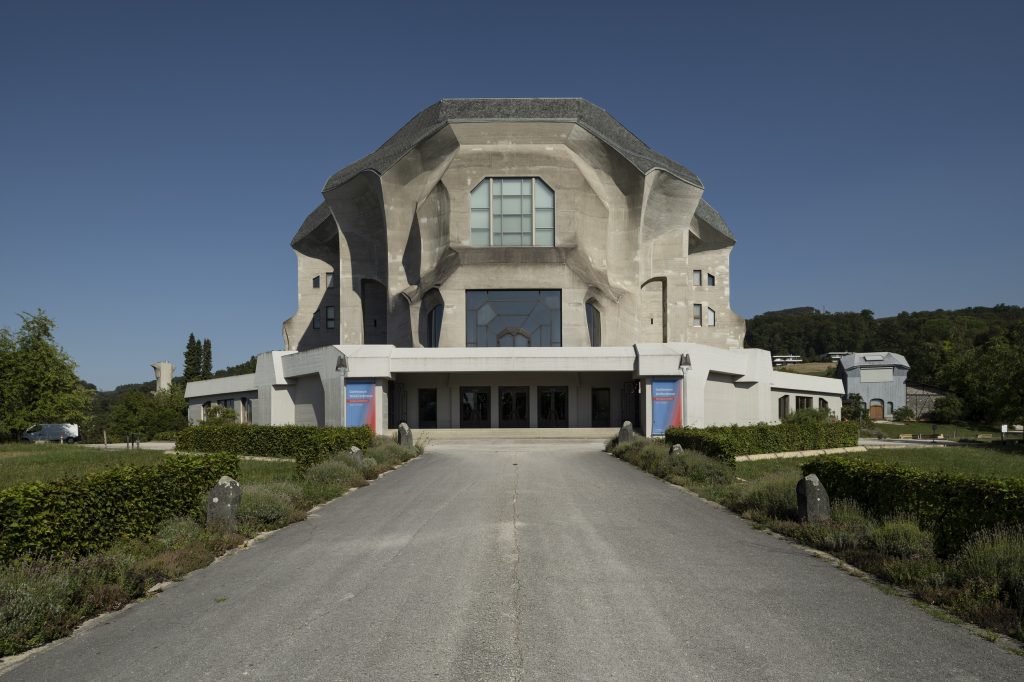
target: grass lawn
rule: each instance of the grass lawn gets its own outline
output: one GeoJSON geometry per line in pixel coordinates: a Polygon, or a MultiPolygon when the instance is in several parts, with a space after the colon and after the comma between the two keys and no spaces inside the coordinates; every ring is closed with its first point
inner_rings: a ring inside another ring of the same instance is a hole
{"type": "MultiPolygon", "coordinates": [[[[985,448],[963,447],[945,447],[873,449],[862,453],[852,453],[845,456],[866,460],[890,462],[913,468],[964,474],[974,476],[1024,478],[1024,455],[1000,452],[985,448]]],[[[791,459],[764,460],[749,462],[737,462],[735,475],[746,480],[752,480],[774,473],[787,473],[799,478],[802,464],[816,458],[795,458],[791,459]]]]}
{"type": "MultiPolygon", "coordinates": [[[[874,422],[867,429],[879,431],[887,438],[898,438],[900,434],[917,434],[930,436],[934,434],[933,424],[925,422],[909,422],[896,424],[885,422],[874,422]]],[[[999,430],[990,427],[977,425],[965,426],[957,426],[950,424],[937,424],[937,432],[942,434],[946,440],[954,440],[975,439],[980,433],[994,434],[993,441],[999,440],[999,430]]],[[[1020,439],[1020,434],[1007,434],[1008,439],[1020,439]]]]}
{"type": "Polygon", "coordinates": [[[124,464],[148,465],[155,464],[168,456],[158,451],[117,449],[103,450],[73,445],[38,444],[2,444],[0,448],[0,489],[22,483],[53,480],[68,476],[78,476],[124,464]]]}

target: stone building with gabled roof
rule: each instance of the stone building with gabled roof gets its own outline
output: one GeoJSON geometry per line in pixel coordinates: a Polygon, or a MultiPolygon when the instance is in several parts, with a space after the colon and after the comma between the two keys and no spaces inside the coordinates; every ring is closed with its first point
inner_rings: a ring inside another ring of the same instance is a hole
{"type": "MultiPolygon", "coordinates": [[[[777,419],[774,393],[799,391],[838,412],[840,384],[826,378],[790,387],[795,378],[773,374],[768,352],[741,349],[746,323],[731,310],[729,260],[736,238],[723,219],[703,198],[704,187],[694,172],[654,151],[601,108],[583,99],[462,99],[439,101],[418,114],[375,151],[331,176],[322,189],[323,201],[305,219],[290,242],[297,259],[298,307],[283,326],[284,350],[261,356],[254,380],[258,396],[247,395],[254,422],[340,424],[372,414],[378,432],[403,420],[418,428],[611,426],[629,418],[646,433],[658,433],[667,400],[675,424],[747,423],[777,419]]],[[[213,382],[196,382],[188,387],[194,418],[201,418],[201,405],[221,395],[213,382]]]]}

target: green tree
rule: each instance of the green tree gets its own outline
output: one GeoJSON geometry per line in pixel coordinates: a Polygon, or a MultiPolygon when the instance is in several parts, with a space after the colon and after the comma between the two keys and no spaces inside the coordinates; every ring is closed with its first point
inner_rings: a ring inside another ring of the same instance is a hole
{"type": "Polygon", "coordinates": [[[193,333],[190,333],[187,343],[184,355],[184,363],[183,378],[185,382],[192,381],[199,379],[201,374],[202,358],[202,348],[201,344],[195,337],[193,333]]]}
{"type": "Polygon", "coordinates": [[[209,379],[213,377],[212,368],[212,342],[207,338],[202,341],[200,379],[209,379]]]}
{"type": "Polygon", "coordinates": [[[869,413],[866,405],[860,394],[852,393],[844,402],[842,408],[842,419],[850,421],[866,421],[869,413]]]}
{"type": "Polygon", "coordinates": [[[41,309],[36,314],[20,313],[22,325],[16,333],[4,328],[0,330],[0,437],[16,437],[24,430],[37,423],[66,422],[87,425],[92,392],[83,385],[75,372],[77,366],[67,353],[56,343],[53,335],[54,323],[41,309]]]}

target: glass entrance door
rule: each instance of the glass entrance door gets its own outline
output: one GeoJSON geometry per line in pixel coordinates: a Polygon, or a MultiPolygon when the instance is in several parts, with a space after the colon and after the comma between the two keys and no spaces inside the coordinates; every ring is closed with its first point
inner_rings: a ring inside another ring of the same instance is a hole
{"type": "Polygon", "coordinates": [[[538,387],[538,426],[542,428],[568,428],[568,387],[538,387]]]}
{"type": "Polygon", "coordinates": [[[489,407],[490,387],[460,387],[460,427],[465,428],[490,428],[490,412],[489,407]]]}
{"type": "Polygon", "coordinates": [[[529,427],[529,393],[527,387],[499,387],[499,426],[503,428],[524,428],[529,427]]]}
{"type": "Polygon", "coordinates": [[[418,391],[418,428],[437,428],[437,388],[420,388],[418,391]]]}
{"type": "Polygon", "coordinates": [[[610,427],[611,421],[610,388],[593,388],[591,405],[592,409],[591,426],[596,427],[610,427]]]}

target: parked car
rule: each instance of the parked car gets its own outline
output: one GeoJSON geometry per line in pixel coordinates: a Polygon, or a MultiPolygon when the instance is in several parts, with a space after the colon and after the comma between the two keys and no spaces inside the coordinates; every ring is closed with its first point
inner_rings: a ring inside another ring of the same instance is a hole
{"type": "Polygon", "coordinates": [[[65,442],[72,443],[82,441],[78,424],[62,423],[56,423],[54,424],[36,424],[21,434],[21,439],[26,442],[65,442]]]}

